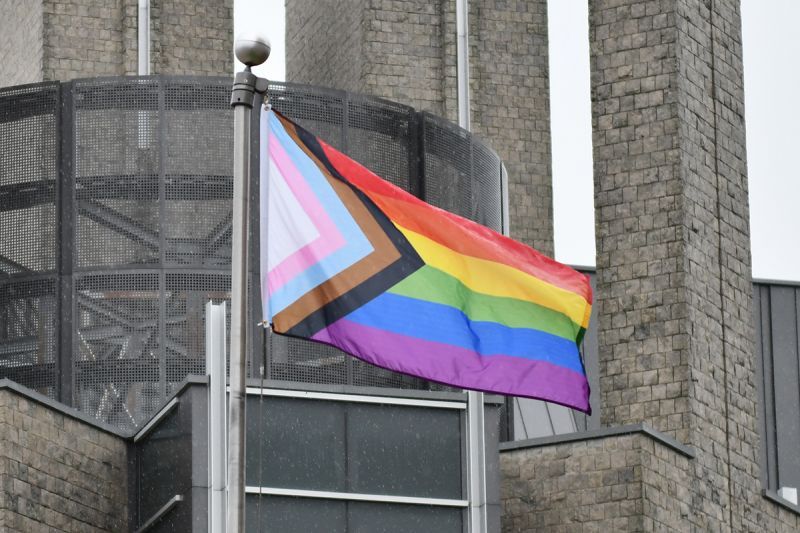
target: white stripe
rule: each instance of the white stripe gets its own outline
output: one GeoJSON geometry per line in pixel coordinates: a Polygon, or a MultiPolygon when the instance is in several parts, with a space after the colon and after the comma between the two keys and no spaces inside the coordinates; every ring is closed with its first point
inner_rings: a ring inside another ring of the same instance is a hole
{"type": "Polygon", "coordinates": [[[376,396],[370,396],[350,394],[325,393],[319,392],[278,389],[261,389],[254,387],[247,387],[247,394],[280,397],[286,397],[303,399],[326,400],[360,403],[421,407],[465,410],[467,404],[463,401],[445,401],[376,396]]]}
{"type": "Polygon", "coordinates": [[[464,500],[399,496],[336,492],[294,489],[288,489],[267,487],[247,486],[246,493],[252,494],[329,499],[342,500],[419,505],[453,507],[464,508],[468,506],[468,502],[464,500]]]}
{"type": "Polygon", "coordinates": [[[279,264],[302,248],[320,237],[320,233],[290,188],[285,178],[271,158],[269,162],[268,217],[269,234],[268,251],[268,268],[270,272],[279,264]]]}

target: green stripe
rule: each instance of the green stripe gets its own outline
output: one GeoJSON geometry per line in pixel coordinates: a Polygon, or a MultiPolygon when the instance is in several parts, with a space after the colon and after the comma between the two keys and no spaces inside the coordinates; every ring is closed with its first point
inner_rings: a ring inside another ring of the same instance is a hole
{"type": "Polygon", "coordinates": [[[461,310],[473,321],[495,322],[510,327],[537,329],[573,341],[582,335],[582,328],[565,315],[546,307],[529,302],[512,298],[492,296],[473,291],[454,277],[436,268],[426,265],[391,288],[388,292],[395,294],[450,306],[461,310]]]}

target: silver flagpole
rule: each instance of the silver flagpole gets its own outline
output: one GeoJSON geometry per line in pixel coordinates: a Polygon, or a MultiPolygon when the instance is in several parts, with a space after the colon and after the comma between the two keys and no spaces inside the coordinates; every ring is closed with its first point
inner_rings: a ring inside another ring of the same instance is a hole
{"type": "MultiPolygon", "coordinates": [[[[469,391],[467,411],[468,451],[469,529],[470,533],[488,533],[486,485],[484,409],[484,396],[482,392],[469,391]]],[[[457,76],[458,118],[459,126],[471,132],[469,77],[468,0],[456,0],[457,50],[457,76]]]]}
{"type": "Polygon", "coordinates": [[[246,67],[244,72],[236,73],[230,102],[234,110],[234,183],[232,237],[231,319],[229,427],[228,462],[228,498],[227,533],[243,533],[245,524],[245,429],[247,318],[248,239],[250,168],[250,137],[253,100],[256,92],[266,92],[266,80],[258,78],[251,72],[251,67],[261,64],[268,58],[271,48],[267,39],[260,36],[243,36],[236,39],[235,55],[246,67]]]}

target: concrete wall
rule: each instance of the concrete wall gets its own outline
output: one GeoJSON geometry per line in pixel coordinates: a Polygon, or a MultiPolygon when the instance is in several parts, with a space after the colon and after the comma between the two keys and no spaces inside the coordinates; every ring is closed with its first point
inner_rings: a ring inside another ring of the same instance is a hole
{"type": "Polygon", "coordinates": [[[217,76],[233,76],[233,0],[152,0],[151,21],[151,36],[153,40],[151,55],[153,74],[171,74],[217,76]]]}
{"type": "Polygon", "coordinates": [[[752,306],[740,17],[738,0],[717,0],[712,2],[605,0],[590,3],[592,102],[598,261],[596,303],[598,320],[603,424],[609,426],[644,422],[694,448],[697,458],[691,462],[689,522],[694,530],[744,530],[762,529],[768,511],[760,494],[758,455],[756,368],[752,306]]]}
{"type": "Polygon", "coordinates": [[[689,478],[690,451],[668,440],[663,435],[631,427],[625,430],[606,431],[605,434],[579,440],[519,447],[509,447],[501,453],[501,467],[504,479],[502,498],[503,502],[503,531],[513,532],[584,531],[616,531],[691,530],[687,519],[690,505],[689,478]]]}
{"type": "MultiPolygon", "coordinates": [[[[424,1],[352,0],[345,2],[298,0],[287,3],[287,80],[365,93],[401,102],[457,122],[456,39],[455,0],[424,1]]],[[[472,121],[473,131],[487,140],[502,158],[509,172],[511,235],[549,255],[553,253],[552,201],[550,145],[548,58],[546,0],[509,1],[472,0],[470,4],[470,32],[472,121]]]]}
{"type": "Polygon", "coordinates": [[[125,8],[125,0],[38,0],[29,2],[33,5],[40,4],[43,11],[43,42],[44,46],[42,70],[42,80],[67,80],[80,77],[122,75],[128,73],[131,64],[126,66],[124,62],[123,33],[123,24],[136,24],[136,13],[134,8],[132,21],[123,19],[130,17],[131,11],[125,8]]]}
{"type": "Polygon", "coordinates": [[[364,61],[362,16],[365,0],[322,0],[315,2],[301,1],[286,2],[286,73],[288,80],[316,85],[327,86],[355,92],[364,92],[362,75],[364,61]]]}
{"type": "Polygon", "coordinates": [[[751,531],[792,532],[800,529],[800,515],[768,498],[736,502],[737,513],[746,514],[761,527],[754,524],[714,525],[707,528],[697,528],[696,518],[707,507],[694,496],[696,459],[693,449],[682,445],[670,437],[641,425],[595,430],[574,436],[536,439],[528,442],[510,443],[501,446],[500,462],[503,481],[501,492],[503,524],[502,531],[512,533],[583,531],[587,532],[692,531],[751,531]]]}
{"type": "Polygon", "coordinates": [[[0,530],[12,532],[49,531],[125,531],[128,525],[127,500],[127,446],[122,438],[57,409],[30,394],[22,394],[6,380],[0,387],[0,530]]]}
{"type": "Polygon", "coordinates": [[[42,81],[42,55],[43,51],[42,34],[42,13],[41,4],[24,0],[0,0],[0,58],[0,85],[5,86],[39,82],[42,81]]]}
{"type": "MultiPolygon", "coordinates": [[[[138,71],[138,1],[132,0],[1,0],[0,9],[0,57],[8,59],[0,62],[0,85],[11,85],[31,81],[68,80],[82,77],[135,75],[138,71]],[[26,64],[23,69],[19,58],[25,58],[26,64]]],[[[197,75],[231,75],[233,68],[232,41],[233,37],[232,0],[153,0],[151,8],[151,70],[152,74],[197,75]]]]}

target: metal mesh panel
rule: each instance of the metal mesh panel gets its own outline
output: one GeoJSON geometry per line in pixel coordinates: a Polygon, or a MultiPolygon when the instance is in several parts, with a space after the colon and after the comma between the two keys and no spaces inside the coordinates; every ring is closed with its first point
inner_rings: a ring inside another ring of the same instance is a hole
{"type": "Polygon", "coordinates": [[[0,283],[0,374],[50,397],[55,397],[57,383],[55,350],[56,342],[56,305],[55,280],[46,280],[0,283]]]}
{"type": "Polygon", "coordinates": [[[348,384],[348,356],[336,348],[312,342],[271,334],[269,338],[269,346],[268,377],[274,379],[299,382],[336,384],[348,384]]]}
{"type": "Polygon", "coordinates": [[[390,387],[408,389],[420,389],[427,390],[431,388],[436,388],[436,384],[431,384],[422,379],[393,372],[363,362],[357,359],[352,359],[352,384],[356,385],[371,386],[390,387]]]}
{"type": "Polygon", "coordinates": [[[167,264],[225,267],[230,265],[231,243],[231,204],[233,192],[232,168],[233,130],[229,82],[195,81],[166,83],[165,136],[165,211],[163,231],[165,240],[165,260],[167,264]]]}
{"type": "Polygon", "coordinates": [[[417,137],[415,118],[416,114],[411,108],[387,102],[356,100],[348,102],[347,139],[347,151],[348,155],[383,178],[407,190],[412,190],[417,177],[416,158],[417,137]]]}
{"type": "Polygon", "coordinates": [[[502,233],[502,189],[500,168],[501,162],[498,156],[489,148],[473,138],[472,146],[473,150],[472,185],[472,195],[468,218],[502,233]]]}
{"type": "Polygon", "coordinates": [[[165,311],[165,329],[166,369],[167,395],[171,394],[175,389],[189,374],[205,375],[205,303],[210,300],[215,302],[230,301],[230,275],[192,274],[166,274],[165,311]]]}
{"type": "Polygon", "coordinates": [[[271,104],[278,111],[289,117],[297,123],[335,148],[343,150],[343,127],[346,92],[320,89],[289,84],[270,84],[269,91],[271,104]]]}
{"type": "MultiPolygon", "coordinates": [[[[124,429],[139,427],[187,374],[204,372],[204,301],[229,298],[230,282],[233,116],[229,104],[231,79],[156,77],[92,79],[0,89],[0,351],[0,377],[10,377],[74,405],[91,415],[124,429]],[[66,370],[59,383],[58,367],[66,370]]],[[[285,83],[271,84],[271,101],[275,108],[382,176],[415,194],[421,194],[424,174],[428,201],[498,228],[500,165],[496,155],[459,128],[403,105],[343,92],[285,83]]],[[[367,365],[333,348],[300,340],[268,335],[267,378],[304,382],[436,389],[443,387],[367,365]]],[[[251,277],[252,312],[257,315],[258,275],[251,277]]],[[[257,250],[257,212],[252,215],[254,246],[257,250]]],[[[253,348],[260,350],[260,333],[253,332],[253,348]]],[[[260,367],[261,352],[247,358],[260,367]]]]}
{"type": "Polygon", "coordinates": [[[472,192],[470,136],[468,132],[427,114],[423,114],[424,134],[424,200],[431,204],[462,216],[468,217],[472,216],[472,192]]]}
{"type": "Polygon", "coordinates": [[[75,291],[75,331],[73,359],[74,393],[75,405],[92,416],[122,428],[133,429],[149,418],[164,397],[162,374],[164,363],[160,348],[160,295],[158,274],[123,274],[87,276],[76,279],[75,291]]]}
{"type": "Polygon", "coordinates": [[[41,84],[0,90],[0,230],[3,236],[0,240],[0,279],[7,275],[54,270],[56,258],[55,235],[55,207],[57,169],[56,165],[58,136],[56,129],[56,117],[58,101],[58,84],[41,84]]]}
{"type": "Polygon", "coordinates": [[[77,81],[74,86],[74,167],[76,214],[76,267],[91,268],[101,266],[152,264],[159,262],[159,226],[160,212],[159,193],[160,151],[159,82],[155,79],[144,78],[125,81],[117,79],[77,81]]]}

